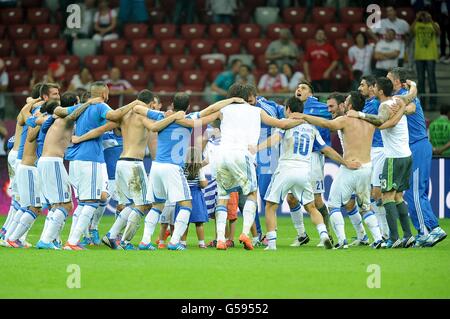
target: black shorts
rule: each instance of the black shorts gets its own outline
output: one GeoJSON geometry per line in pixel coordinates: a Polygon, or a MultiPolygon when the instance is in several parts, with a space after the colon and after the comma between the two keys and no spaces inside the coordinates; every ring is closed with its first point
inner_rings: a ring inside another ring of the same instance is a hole
{"type": "Polygon", "coordinates": [[[381,187],[382,193],[389,192],[393,190],[400,192],[404,191],[409,189],[409,183],[412,171],[412,156],[402,158],[386,158],[384,164],[381,179],[381,187]]]}

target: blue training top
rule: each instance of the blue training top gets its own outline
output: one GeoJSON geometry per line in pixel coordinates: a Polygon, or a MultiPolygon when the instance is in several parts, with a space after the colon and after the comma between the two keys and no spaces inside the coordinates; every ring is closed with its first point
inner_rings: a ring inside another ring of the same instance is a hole
{"type": "Polygon", "coordinates": [[[115,176],[117,161],[118,161],[123,150],[123,140],[122,136],[116,135],[112,129],[111,131],[105,132],[102,137],[102,142],[104,150],[104,156],[107,168],[108,178],[110,180],[115,180],[115,176]]]}
{"type": "MultiPolygon", "coordinates": [[[[416,97],[413,102],[416,106],[416,110],[414,114],[407,115],[407,120],[409,136],[409,143],[410,145],[424,139],[428,139],[426,124],[424,115],[420,100],[416,97]]],[[[397,95],[406,95],[409,91],[403,88],[394,94],[397,95]]]]}
{"type": "MultiPolygon", "coordinates": [[[[378,111],[380,103],[378,99],[376,97],[372,97],[368,99],[366,99],[364,107],[362,111],[364,113],[376,115],[378,115],[378,111]]],[[[372,147],[383,147],[383,145],[381,133],[379,129],[375,129],[372,142],[372,147]]]]}
{"type": "Polygon", "coordinates": [[[16,136],[13,136],[9,138],[7,142],[7,149],[10,150],[14,147],[15,137],[16,136]]]}
{"type": "Polygon", "coordinates": [[[40,106],[30,111],[31,112],[31,116],[25,121],[25,126],[24,124],[21,136],[21,140],[18,152],[18,156],[17,158],[18,160],[22,160],[23,156],[24,147],[26,140],[29,126],[34,127],[36,126],[36,118],[34,115],[39,109],[40,111],[40,106]]]}
{"type": "Polygon", "coordinates": [[[37,139],[37,147],[36,152],[38,160],[42,155],[45,138],[48,131],[48,130],[54,122],[55,118],[52,117],[54,116],[50,116],[41,126],[37,139]]]}
{"type": "MultiPolygon", "coordinates": [[[[162,163],[166,163],[178,165],[184,168],[187,150],[190,144],[191,138],[192,128],[187,128],[174,122],[158,133],[158,140],[156,157],[155,162],[162,163]]],[[[149,110],[147,113],[147,118],[158,121],[164,119],[164,113],[159,111],[149,110]]],[[[198,119],[200,112],[194,112],[186,115],[186,119],[198,119]]]]}
{"type": "MultiPolygon", "coordinates": [[[[332,115],[328,110],[328,106],[324,103],[317,101],[319,100],[315,97],[312,96],[307,98],[307,99],[304,103],[304,109],[303,114],[310,115],[320,117],[328,120],[332,120],[332,115]]],[[[327,145],[331,147],[331,137],[329,129],[316,126],[322,138],[327,145]]],[[[317,143],[314,143],[312,152],[320,152],[321,149],[319,148],[317,143]]]]}

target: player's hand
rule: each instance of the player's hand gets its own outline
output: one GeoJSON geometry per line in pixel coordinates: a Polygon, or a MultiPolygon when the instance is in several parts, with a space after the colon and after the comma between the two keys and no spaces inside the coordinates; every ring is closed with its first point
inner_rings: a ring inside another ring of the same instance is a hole
{"type": "Polygon", "coordinates": [[[289,119],[303,120],[304,118],[304,114],[302,113],[296,112],[294,112],[289,115],[289,119]]]}
{"type": "Polygon", "coordinates": [[[255,155],[256,154],[258,150],[257,151],[257,146],[255,145],[249,145],[248,148],[249,152],[253,155],[255,155]]]}
{"type": "Polygon", "coordinates": [[[238,97],[233,97],[232,100],[233,100],[232,103],[245,103],[247,102],[243,99],[238,97]]]}
{"type": "Polygon", "coordinates": [[[175,120],[181,120],[185,118],[185,112],[183,111],[179,111],[175,113],[175,120]]]}
{"type": "Polygon", "coordinates": [[[77,144],[81,143],[81,138],[78,136],[73,135],[71,139],[71,141],[73,144],[77,144]]]}
{"type": "Polygon", "coordinates": [[[345,165],[348,169],[355,170],[359,169],[361,167],[361,163],[356,161],[346,161],[345,165]]]}
{"type": "Polygon", "coordinates": [[[437,155],[441,155],[442,153],[441,149],[439,148],[433,148],[433,154],[437,155]]]}
{"type": "Polygon", "coordinates": [[[172,116],[170,115],[174,114],[174,111],[172,110],[168,110],[164,113],[165,117],[172,116]]]}
{"type": "Polygon", "coordinates": [[[411,80],[406,80],[406,84],[405,85],[408,90],[411,86],[417,86],[416,82],[415,82],[411,80]]]}
{"type": "Polygon", "coordinates": [[[355,118],[359,118],[359,113],[357,111],[353,110],[349,110],[346,114],[348,117],[355,118]]]}

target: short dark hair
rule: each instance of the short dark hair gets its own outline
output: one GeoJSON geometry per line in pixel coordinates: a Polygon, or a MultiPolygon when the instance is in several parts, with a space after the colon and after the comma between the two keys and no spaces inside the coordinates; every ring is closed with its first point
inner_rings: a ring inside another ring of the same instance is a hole
{"type": "Polygon", "coordinates": [[[366,34],[365,33],[365,32],[360,31],[356,33],[354,37],[355,38],[355,42],[358,35],[362,35],[364,39],[364,45],[367,45],[368,43],[368,39],[366,34]]]}
{"type": "Polygon", "coordinates": [[[231,59],[230,66],[232,67],[237,63],[239,63],[237,62],[241,63],[243,62],[239,59],[233,59],[232,61],[231,59]]]}
{"type": "Polygon", "coordinates": [[[175,111],[185,111],[188,109],[189,105],[189,100],[190,98],[188,94],[183,92],[181,92],[175,94],[173,102],[174,110],[175,111]]]}
{"type": "Polygon", "coordinates": [[[286,103],[286,108],[289,108],[291,112],[296,112],[303,113],[304,107],[303,102],[299,99],[295,97],[291,97],[287,99],[285,105],[286,103]]]}
{"type": "Polygon", "coordinates": [[[71,92],[69,91],[64,93],[63,93],[60,98],[61,107],[68,107],[76,105],[78,102],[77,98],[77,94],[75,92],[71,92]]]}
{"type": "Polygon", "coordinates": [[[43,83],[36,83],[33,87],[31,91],[31,97],[34,99],[36,99],[40,97],[41,95],[41,90],[43,83]]]}
{"type": "Polygon", "coordinates": [[[352,105],[352,109],[353,109],[356,111],[362,111],[364,107],[365,103],[365,99],[363,95],[358,91],[351,91],[350,94],[350,100],[352,105]]]}
{"type": "Polygon", "coordinates": [[[252,72],[252,69],[250,65],[246,64],[242,64],[241,67],[245,67],[248,71],[248,72],[252,72]]]}
{"type": "Polygon", "coordinates": [[[278,68],[276,69],[279,69],[278,64],[274,61],[270,61],[267,66],[268,67],[272,66],[270,65],[274,65],[278,68]]]}
{"type": "Polygon", "coordinates": [[[245,100],[247,102],[250,96],[250,91],[247,85],[239,83],[234,83],[233,86],[232,84],[228,90],[227,95],[228,98],[237,97],[239,97],[245,100]]]}
{"type": "Polygon", "coordinates": [[[60,86],[58,84],[54,83],[43,83],[40,89],[40,95],[41,99],[44,95],[47,95],[48,97],[51,88],[61,89],[60,88],[60,86]]]}
{"type": "Polygon", "coordinates": [[[388,97],[392,96],[393,89],[393,85],[391,81],[387,78],[383,77],[379,77],[378,79],[377,77],[376,83],[379,90],[382,90],[385,96],[388,97]]]}
{"type": "Polygon", "coordinates": [[[361,78],[361,80],[365,80],[368,86],[374,86],[376,83],[376,77],[372,75],[366,75],[361,78]]]}
{"type": "Polygon", "coordinates": [[[312,94],[314,94],[314,90],[312,84],[309,82],[305,80],[301,80],[303,81],[300,81],[299,85],[303,84],[308,86],[312,94]]]}
{"type": "MultiPolygon", "coordinates": [[[[60,106],[59,105],[58,101],[49,101],[45,103],[45,108],[46,109],[44,109],[47,114],[53,115],[53,113],[56,107],[60,106]]],[[[42,112],[42,109],[44,106],[42,106],[41,109],[42,112]]]]}
{"type": "Polygon", "coordinates": [[[328,97],[327,100],[331,99],[335,99],[338,104],[344,103],[345,101],[345,96],[343,94],[336,92],[331,93],[328,97]]]}
{"type": "Polygon", "coordinates": [[[144,89],[138,93],[137,99],[140,101],[145,102],[143,103],[148,104],[154,101],[154,95],[150,90],[146,89],[144,89]]]}
{"type": "Polygon", "coordinates": [[[81,103],[84,103],[89,99],[90,95],[90,94],[86,89],[82,88],[77,88],[75,93],[79,98],[81,103]]]}
{"type": "Polygon", "coordinates": [[[394,78],[398,79],[401,83],[405,83],[409,76],[409,72],[406,68],[400,67],[394,67],[388,72],[391,73],[394,77],[394,78]]]}

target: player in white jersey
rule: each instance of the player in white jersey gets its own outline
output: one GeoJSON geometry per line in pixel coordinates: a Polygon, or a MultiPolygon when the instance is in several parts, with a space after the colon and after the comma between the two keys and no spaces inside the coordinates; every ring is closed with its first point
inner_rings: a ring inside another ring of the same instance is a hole
{"type": "MultiPolygon", "coordinates": [[[[266,203],[266,219],[268,246],[265,250],[276,250],[276,211],[281,201],[286,197],[289,191],[295,197],[311,216],[312,221],[316,226],[321,239],[326,249],[331,249],[332,245],[322,216],[315,206],[313,190],[311,182],[311,165],[312,151],[314,144],[318,148],[341,164],[350,165],[335,151],[330,147],[326,145],[317,129],[311,125],[306,123],[285,131],[279,131],[279,134],[273,136],[258,146],[258,150],[262,149],[277,143],[281,142],[281,153],[277,169],[273,176],[265,197],[266,203]]],[[[294,112],[299,113],[303,112],[303,103],[293,96],[287,103],[286,114],[289,115],[294,112]]]]}
{"type": "Polygon", "coordinates": [[[409,147],[409,136],[406,116],[404,114],[407,105],[412,102],[417,93],[416,83],[407,80],[407,84],[411,86],[410,90],[408,94],[392,98],[393,84],[388,78],[378,78],[376,84],[374,91],[381,103],[379,110],[378,115],[369,114],[353,111],[348,112],[348,116],[359,118],[364,120],[380,128],[384,146],[386,158],[383,169],[381,182],[383,202],[386,211],[389,228],[389,239],[387,243],[387,248],[396,248],[402,246],[402,241],[399,237],[397,222],[397,218],[399,218],[403,229],[406,248],[414,244],[414,238],[411,232],[407,206],[403,199],[403,192],[409,188],[409,183],[412,164],[411,151],[409,147]],[[397,102],[401,107],[393,116],[390,107],[397,102]]]}

